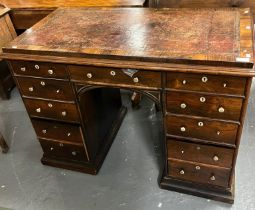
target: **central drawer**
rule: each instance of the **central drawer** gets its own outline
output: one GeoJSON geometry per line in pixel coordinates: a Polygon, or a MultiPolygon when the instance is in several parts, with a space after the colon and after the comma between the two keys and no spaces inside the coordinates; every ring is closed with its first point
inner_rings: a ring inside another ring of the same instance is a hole
{"type": "Polygon", "coordinates": [[[73,122],[79,122],[79,115],[75,104],[71,103],[67,103],[50,101],[46,100],[28,99],[24,99],[24,102],[27,110],[29,114],[33,117],[37,117],[49,119],[54,119],[62,121],[73,122]]]}
{"type": "Polygon", "coordinates": [[[242,98],[229,97],[217,96],[202,94],[197,94],[181,92],[170,91],[166,93],[167,101],[167,111],[172,113],[188,115],[216,118],[219,119],[225,119],[230,120],[239,121],[240,117],[243,100],[242,98]]]}
{"type": "Polygon", "coordinates": [[[33,120],[31,120],[38,138],[43,139],[49,139],[53,140],[64,141],[78,144],[83,145],[83,143],[82,130],[80,126],[76,125],[55,122],[43,120],[31,119],[33,120]]]}
{"type": "Polygon", "coordinates": [[[172,140],[168,140],[167,144],[168,150],[168,158],[171,158],[196,162],[207,164],[224,167],[229,168],[233,167],[232,166],[232,161],[234,153],[233,149],[224,148],[222,147],[212,146],[200,144],[190,143],[179,141],[172,140]]]}
{"type": "Polygon", "coordinates": [[[63,81],[54,80],[46,79],[26,78],[22,77],[16,77],[17,80],[21,91],[22,95],[32,97],[42,98],[49,99],[57,100],[70,101],[74,101],[75,97],[71,86],[69,82],[63,81]]]}
{"type": "Polygon", "coordinates": [[[126,85],[134,87],[152,88],[156,89],[161,88],[161,73],[159,72],[147,71],[131,69],[125,69],[109,68],[103,67],[83,66],[72,66],[68,66],[70,76],[72,81],[85,82],[91,84],[98,84],[117,85],[121,86],[126,85]]]}

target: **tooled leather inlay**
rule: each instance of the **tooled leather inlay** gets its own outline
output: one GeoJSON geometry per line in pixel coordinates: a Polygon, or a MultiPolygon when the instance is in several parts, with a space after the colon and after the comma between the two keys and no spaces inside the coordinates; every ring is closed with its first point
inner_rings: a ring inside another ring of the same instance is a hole
{"type": "Polygon", "coordinates": [[[26,49],[26,46],[31,46],[27,50],[35,45],[37,50],[43,50],[57,52],[69,52],[95,54],[101,54],[127,56],[155,57],[166,58],[192,58],[192,56],[209,55],[211,58],[219,56],[226,56],[237,57],[239,54],[239,11],[235,10],[217,10],[211,9],[205,10],[197,9],[193,10],[185,9],[180,10],[176,9],[155,10],[143,9],[113,9],[91,10],[81,9],[60,9],[53,14],[44,24],[34,27],[19,38],[12,44],[16,44],[19,49],[26,49]]]}

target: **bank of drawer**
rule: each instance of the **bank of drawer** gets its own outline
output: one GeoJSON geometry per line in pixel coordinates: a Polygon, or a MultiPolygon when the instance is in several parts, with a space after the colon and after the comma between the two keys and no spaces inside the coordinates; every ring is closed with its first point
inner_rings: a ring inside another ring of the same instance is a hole
{"type": "Polygon", "coordinates": [[[32,117],[40,117],[44,118],[53,119],[64,121],[79,122],[79,117],[77,109],[75,104],[71,103],[67,103],[48,101],[44,100],[28,99],[24,99],[24,102],[28,112],[32,117]]]}
{"type": "Polygon", "coordinates": [[[65,81],[61,81],[46,79],[25,78],[23,77],[16,77],[17,81],[18,81],[19,85],[22,95],[32,97],[36,97],[41,98],[58,100],[69,101],[74,101],[74,94],[71,86],[69,82],[65,81]]]}
{"type": "Polygon", "coordinates": [[[186,142],[172,140],[168,140],[167,144],[168,148],[168,158],[172,158],[190,161],[219,166],[229,168],[233,167],[232,166],[232,161],[234,153],[234,149],[232,149],[220,147],[208,145],[198,144],[186,142]]]}
{"type": "Polygon", "coordinates": [[[168,73],[167,76],[167,80],[166,87],[168,88],[180,90],[198,91],[205,92],[219,93],[223,94],[240,95],[244,95],[245,92],[246,78],[229,76],[225,76],[203,75],[199,74],[181,73],[168,73]]]}
{"type": "Polygon", "coordinates": [[[179,114],[199,116],[204,117],[208,117],[220,119],[224,119],[238,121],[240,117],[242,104],[243,101],[242,98],[225,97],[221,96],[216,96],[201,94],[195,94],[182,92],[169,91],[167,94],[167,111],[173,113],[179,114]]]}
{"type": "Polygon", "coordinates": [[[69,69],[71,80],[75,81],[93,83],[111,84],[122,85],[127,85],[136,87],[159,88],[161,87],[161,73],[159,72],[146,71],[138,70],[125,69],[105,68],[85,66],[68,66],[69,69]]]}
{"type": "Polygon", "coordinates": [[[65,65],[61,64],[50,63],[46,63],[31,61],[32,62],[26,61],[28,62],[20,61],[12,61],[11,64],[13,70],[16,75],[22,75],[39,77],[54,78],[64,79],[68,79],[68,73],[65,65]]]}
{"type": "Polygon", "coordinates": [[[59,123],[54,121],[48,121],[44,120],[32,119],[32,123],[34,127],[36,133],[38,137],[39,138],[56,140],[70,142],[79,144],[83,144],[82,131],[80,126],[76,125],[63,123],[59,123]]]}
{"type": "Polygon", "coordinates": [[[214,120],[209,120],[198,118],[193,118],[180,116],[168,115],[166,117],[166,126],[167,134],[173,135],[181,137],[187,137],[205,140],[208,141],[219,143],[224,143],[232,145],[235,145],[236,137],[239,125],[235,123],[230,123],[214,120]]]}
{"type": "Polygon", "coordinates": [[[64,159],[78,161],[87,161],[87,157],[85,152],[85,148],[83,146],[79,146],[65,143],[64,142],[52,141],[40,139],[40,143],[42,147],[44,154],[44,156],[51,157],[61,158],[64,159]]]}
{"type": "Polygon", "coordinates": [[[191,182],[195,182],[203,184],[208,184],[222,187],[226,188],[229,184],[230,172],[232,170],[228,169],[219,167],[215,167],[202,164],[185,161],[169,160],[168,163],[168,175],[173,178],[178,179],[185,180],[191,182]]]}

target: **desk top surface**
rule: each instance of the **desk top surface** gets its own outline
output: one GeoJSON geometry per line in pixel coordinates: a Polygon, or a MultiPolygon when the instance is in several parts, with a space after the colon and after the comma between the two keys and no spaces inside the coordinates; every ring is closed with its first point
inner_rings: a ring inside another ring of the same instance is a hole
{"type": "Polygon", "coordinates": [[[52,13],[46,18],[27,31],[12,42],[3,51],[7,53],[17,53],[41,55],[50,55],[74,57],[87,57],[122,59],[129,60],[161,61],[173,63],[223,65],[246,67],[253,67],[252,34],[252,25],[248,9],[222,9],[218,10],[212,9],[163,9],[127,8],[92,9],[79,8],[73,9],[65,9],[61,8],[52,13]]]}
{"type": "Polygon", "coordinates": [[[87,7],[102,6],[100,7],[109,6],[113,7],[138,6],[143,6],[145,0],[0,0],[0,3],[12,9],[55,9],[61,7],[87,7]]]}

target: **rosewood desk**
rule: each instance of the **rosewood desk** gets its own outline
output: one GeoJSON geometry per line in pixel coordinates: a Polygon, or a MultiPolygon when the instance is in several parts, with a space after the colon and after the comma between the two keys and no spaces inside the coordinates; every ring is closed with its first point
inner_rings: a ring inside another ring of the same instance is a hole
{"type": "Polygon", "coordinates": [[[162,188],[191,194],[231,203],[234,201],[234,172],[249,95],[252,78],[255,74],[253,67],[253,58],[252,23],[249,9],[161,9],[127,8],[83,9],[58,9],[5,47],[3,56],[8,62],[44,152],[41,160],[43,164],[80,171],[93,174],[97,173],[117,132],[126,111],[122,105],[119,88],[124,88],[139,91],[154,100],[161,108],[163,116],[164,137],[162,141],[164,148],[164,167],[160,184],[162,188]]]}

